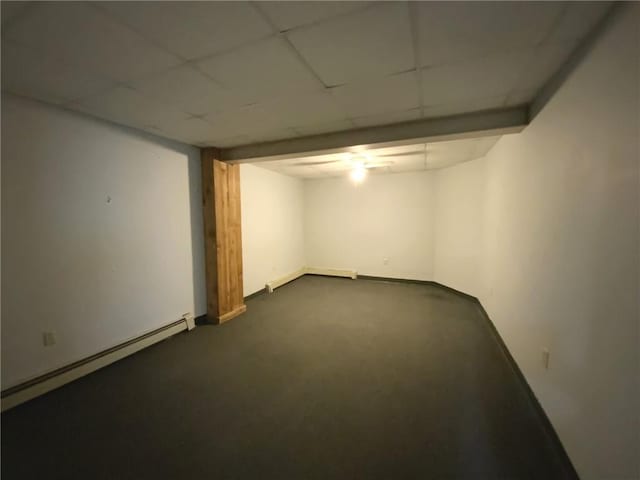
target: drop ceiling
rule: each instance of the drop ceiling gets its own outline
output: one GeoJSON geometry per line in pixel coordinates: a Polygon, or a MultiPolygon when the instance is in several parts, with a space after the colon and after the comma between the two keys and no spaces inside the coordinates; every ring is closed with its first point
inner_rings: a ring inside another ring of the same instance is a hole
{"type": "Polygon", "coordinates": [[[384,173],[397,173],[438,169],[483,157],[494,145],[499,140],[500,136],[486,136],[482,137],[380,148],[368,149],[352,149],[344,152],[271,161],[260,161],[254,165],[290,176],[306,179],[311,179],[344,176],[350,172],[355,162],[363,162],[372,167],[368,169],[369,173],[375,174],[384,173]]]}
{"type": "Polygon", "coordinates": [[[606,13],[611,4],[598,2],[31,2],[25,3],[2,2],[2,90],[42,101],[194,145],[226,147],[332,132],[528,103],[606,13]]]}

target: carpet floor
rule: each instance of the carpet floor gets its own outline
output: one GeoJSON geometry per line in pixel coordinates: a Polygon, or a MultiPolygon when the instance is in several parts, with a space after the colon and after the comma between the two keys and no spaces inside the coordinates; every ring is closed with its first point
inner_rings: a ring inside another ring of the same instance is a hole
{"type": "Polygon", "coordinates": [[[247,313],[221,326],[206,325],[176,336],[52,392],[2,414],[1,471],[3,480],[18,479],[421,479],[523,479],[548,480],[572,478],[525,390],[475,303],[445,289],[429,285],[305,276],[275,291],[249,300],[247,313]]]}

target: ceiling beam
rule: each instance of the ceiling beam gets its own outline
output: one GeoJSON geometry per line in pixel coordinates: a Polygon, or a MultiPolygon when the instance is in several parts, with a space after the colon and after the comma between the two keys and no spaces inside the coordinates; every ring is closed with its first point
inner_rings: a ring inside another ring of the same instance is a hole
{"type": "Polygon", "coordinates": [[[628,8],[632,8],[632,4],[628,4],[625,2],[614,2],[608,10],[599,21],[571,53],[559,70],[552,75],[537,93],[530,106],[530,122],[536,117],[553,97],[574,71],[592,51],[597,43],[607,30],[611,29],[617,18],[621,17],[624,11],[628,8]]]}
{"type": "Polygon", "coordinates": [[[277,160],[302,156],[336,153],[352,150],[357,151],[362,149],[377,148],[490,135],[496,135],[520,132],[528,123],[529,114],[527,105],[478,112],[385,125],[289,139],[228,148],[219,150],[219,159],[235,163],[277,160]]]}

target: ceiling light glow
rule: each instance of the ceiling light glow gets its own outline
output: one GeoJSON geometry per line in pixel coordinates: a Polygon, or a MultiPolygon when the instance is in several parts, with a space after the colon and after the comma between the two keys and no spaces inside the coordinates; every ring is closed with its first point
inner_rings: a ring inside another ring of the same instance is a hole
{"type": "Polygon", "coordinates": [[[367,175],[367,170],[361,163],[360,165],[356,165],[351,171],[350,173],[350,177],[354,183],[359,184],[363,182],[367,175]]]}

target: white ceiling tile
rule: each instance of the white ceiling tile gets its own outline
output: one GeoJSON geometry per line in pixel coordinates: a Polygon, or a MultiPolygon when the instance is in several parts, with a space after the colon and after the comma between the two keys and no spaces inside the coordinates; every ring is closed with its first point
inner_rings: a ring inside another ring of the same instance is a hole
{"type": "Polygon", "coordinates": [[[201,72],[189,65],[183,65],[131,84],[144,95],[155,98],[159,101],[180,110],[194,114],[203,114],[224,111],[236,106],[240,105],[240,100],[231,92],[221,87],[201,72]]]}
{"type": "Polygon", "coordinates": [[[368,174],[371,175],[380,175],[387,174],[402,173],[398,171],[394,171],[391,167],[385,166],[381,167],[379,167],[368,169],[368,174]]]}
{"type": "Polygon", "coordinates": [[[291,32],[287,35],[289,39],[327,86],[340,85],[354,81],[406,71],[414,67],[414,61],[407,5],[405,3],[385,2],[359,12],[291,32]]]}
{"type": "Polygon", "coordinates": [[[295,166],[287,166],[283,168],[283,170],[294,174],[298,172],[302,172],[302,174],[307,174],[321,176],[326,175],[333,172],[339,171],[341,167],[339,162],[333,163],[335,164],[320,165],[305,166],[301,165],[295,166]],[[333,165],[336,167],[331,167],[333,165]]]}
{"type": "Polygon", "coordinates": [[[325,90],[320,91],[308,92],[298,94],[291,94],[281,96],[273,100],[262,103],[261,106],[272,113],[274,118],[278,119],[280,124],[296,128],[325,124],[333,122],[345,121],[347,116],[343,109],[340,107],[333,96],[325,90]]]}
{"type": "Polygon", "coordinates": [[[427,143],[427,149],[428,155],[433,155],[436,153],[444,153],[450,155],[454,155],[463,156],[468,154],[474,150],[475,146],[476,138],[467,138],[465,139],[431,142],[427,143]]]}
{"type": "Polygon", "coordinates": [[[269,162],[257,162],[255,165],[281,174],[304,179],[316,178],[320,178],[328,176],[326,173],[314,167],[304,167],[286,166],[269,162]]]}
{"type": "Polygon", "coordinates": [[[372,2],[353,1],[266,1],[258,4],[280,31],[286,31],[298,27],[314,23],[365,8],[372,2]]]}
{"type": "Polygon", "coordinates": [[[394,163],[388,166],[388,170],[393,173],[405,172],[410,171],[416,171],[425,170],[427,166],[424,153],[416,154],[397,157],[393,157],[390,161],[394,163]]]}
{"type": "Polygon", "coordinates": [[[419,108],[416,108],[408,110],[383,113],[360,117],[354,117],[353,122],[359,127],[363,127],[383,125],[403,122],[415,120],[419,119],[421,116],[421,112],[419,108]]]}
{"type": "Polygon", "coordinates": [[[390,147],[386,147],[366,150],[369,152],[378,157],[393,156],[405,156],[410,154],[414,154],[423,153],[425,148],[425,144],[412,144],[408,145],[403,145],[390,147]]]}
{"type": "Polygon", "coordinates": [[[301,135],[317,135],[327,133],[349,130],[355,128],[352,122],[347,120],[340,120],[335,122],[315,124],[307,126],[295,127],[295,130],[301,135]]]}
{"type": "Polygon", "coordinates": [[[238,135],[234,136],[221,138],[214,138],[213,140],[209,140],[208,143],[209,146],[214,146],[220,148],[226,148],[244,145],[251,143],[251,139],[247,136],[243,135],[238,135]]]}
{"type": "Polygon", "coordinates": [[[535,98],[537,93],[538,93],[538,89],[531,89],[529,90],[516,90],[510,93],[507,97],[504,104],[506,106],[516,106],[528,104],[532,102],[535,98]]]}
{"type": "Polygon", "coordinates": [[[419,48],[421,66],[428,66],[446,64],[468,59],[476,58],[493,53],[535,47],[549,34],[554,23],[562,12],[563,6],[560,2],[418,2],[419,48]]]}
{"type": "Polygon", "coordinates": [[[312,155],[303,155],[299,157],[273,161],[268,163],[276,163],[279,165],[297,165],[301,163],[320,163],[338,161],[343,160],[348,157],[346,151],[344,152],[330,154],[312,155]]]}
{"type": "Polygon", "coordinates": [[[34,98],[51,103],[64,103],[79,99],[108,89],[113,86],[112,82],[73,68],[49,56],[41,54],[31,49],[16,45],[6,41],[2,41],[2,89],[12,93],[34,98]]]}
{"type": "Polygon", "coordinates": [[[274,135],[274,132],[284,132],[280,138],[285,138],[297,136],[297,133],[289,129],[289,125],[283,123],[274,115],[273,111],[263,108],[261,104],[257,104],[225,112],[219,114],[206,116],[205,120],[214,126],[221,137],[231,137],[239,135],[244,135],[252,139],[257,138],[263,139],[274,135]]]}
{"type": "Polygon", "coordinates": [[[225,51],[272,34],[271,28],[249,2],[193,2],[167,1],[143,2],[101,2],[99,5],[166,49],[186,59],[193,59],[225,51]]]}
{"type": "Polygon", "coordinates": [[[327,163],[318,165],[314,165],[313,168],[319,170],[324,173],[327,174],[343,172],[350,170],[352,167],[349,163],[342,161],[335,161],[327,163]]]}
{"type": "Polygon", "coordinates": [[[575,46],[609,10],[610,2],[419,3],[419,57],[427,64],[447,64],[421,70],[421,88],[425,106],[421,111],[414,67],[407,5],[403,2],[266,2],[256,6],[246,2],[103,2],[99,4],[87,2],[2,2],[2,87],[6,91],[68,106],[114,121],[184,141],[228,146],[379,125],[529,103],[543,84],[560,67],[575,46]],[[282,37],[277,39],[259,9],[280,28],[328,85],[344,84],[326,91],[282,37]],[[182,59],[200,59],[199,66],[178,66],[182,59]],[[137,91],[113,85],[117,81],[135,85],[137,91]],[[205,121],[189,117],[186,113],[206,114],[205,121]]]}
{"type": "Polygon", "coordinates": [[[359,83],[354,83],[330,89],[332,95],[350,116],[357,117],[370,116],[385,113],[398,112],[419,107],[420,103],[417,80],[415,71],[375,79],[359,83]]]}
{"type": "MultiPolygon", "coordinates": [[[[265,111],[257,105],[251,105],[213,115],[207,115],[204,120],[213,125],[221,138],[232,137],[240,135],[248,136],[253,130],[264,128],[263,126],[275,123],[269,113],[265,111]]],[[[281,128],[281,125],[276,126],[281,128]]]]}
{"type": "Polygon", "coordinates": [[[299,136],[298,133],[288,128],[279,128],[273,129],[266,127],[265,129],[261,130],[254,129],[251,134],[252,141],[257,142],[268,142],[280,140],[287,139],[299,136]]]}
{"type": "Polygon", "coordinates": [[[531,57],[515,85],[515,89],[522,90],[540,89],[562,66],[567,60],[574,48],[573,43],[551,44],[547,43],[537,48],[535,52],[531,57]]]}
{"type": "Polygon", "coordinates": [[[423,114],[425,118],[433,118],[468,113],[499,108],[506,105],[506,96],[497,96],[471,100],[466,101],[426,107],[423,110],[423,114]]]}
{"type": "Polygon", "coordinates": [[[157,123],[157,129],[159,133],[167,137],[186,143],[195,145],[198,144],[207,144],[210,137],[215,134],[213,126],[206,122],[198,118],[187,118],[183,119],[174,119],[171,121],[163,121],[161,118],[157,123]]]}
{"type": "Polygon", "coordinates": [[[270,39],[238,49],[231,53],[218,56],[199,62],[198,66],[205,72],[210,75],[225,87],[232,90],[249,103],[255,102],[275,95],[322,88],[320,84],[291,50],[281,38],[271,38],[270,39]]]}
{"type": "Polygon", "coordinates": [[[528,50],[503,54],[498,54],[459,63],[423,69],[422,74],[422,80],[423,98],[425,106],[450,104],[491,97],[505,96],[515,88],[517,81],[530,61],[535,50],[528,50]]]}
{"type": "Polygon", "coordinates": [[[612,2],[588,1],[573,1],[567,2],[567,6],[560,20],[553,29],[551,34],[546,41],[552,43],[558,42],[577,41],[585,37],[606,14],[612,6],[612,2]]]}
{"type": "Polygon", "coordinates": [[[135,90],[124,87],[116,87],[116,88],[73,104],[69,105],[70,108],[75,109],[118,123],[135,127],[153,127],[161,129],[174,123],[178,123],[187,118],[186,114],[172,110],[151,99],[143,96],[135,90]]]}
{"type": "Polygon", "coordinates": [[[166,69],[179,63],[179,59],[155,46],[125,26],[118,23],[107,15],[89,4],[78,2],[42,2],[30,8],[29,12],[14,23],[3,34],[8,39],[33,48],[44,54],[57,58],[86,71],[99,73],[107,77],[124,82],[166,69]]]}
{"type": "Polygon", "coordinates": [[[285,166],[282,162],[276,161],[277,162],[269,161],[260,161],[262,162],[257,162],[252,164],[268,170],[274,170],[272,171],[280,170],[285,166]]]}
{"type": "Polygon", "coordinates": [[[442,168],[485,156],[501,136],[481,136],[477,137],[458,140],[416,144],[365,150],[349,153],[347,149],[342,152],[323,155],[312,155],[273,161],[256,163],[256,165],[285,174],[301,178],[315,178],[325,176],[337,176],[346,175],[353,165],[348,158],[367,158],[367,163],[379,166],[368,171],[373,174],[379,174],[418,171],[429,169],[442,168]],[[425,162],[425,148],[427,153],[425,162]]]}

